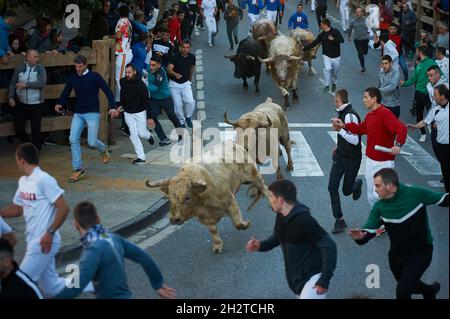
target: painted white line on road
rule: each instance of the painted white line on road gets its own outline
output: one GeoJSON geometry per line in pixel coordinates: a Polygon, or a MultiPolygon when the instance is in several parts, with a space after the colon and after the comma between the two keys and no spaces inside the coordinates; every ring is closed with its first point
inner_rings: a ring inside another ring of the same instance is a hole
{"type": "Polygon", "coordinates": [[[204,82],[199,80],[198,79],[196,85],[198,90],[200,90],[204,89],[204,82]]]}
{"type": "Polygon", "coordinates": [[[155,235],[145,240],[138,244],[139,248],[146,249],[155,245],[172,234],[174,232],[182,227],[182,225],[171,225],[159,232],[155,235]]]}
{"type": "Polygon", "coordinates": [[[196,66],[196,72],[198,73],[202,73],[203,71],[203,67],[201,66],[196,66]]]}
{"type": "Polygon", "coordinates": [[[197,113],[197,120],[202,121],[206,120],[206,114],[205,110],[199,110],[197,113]]]}
{"type": "Polygon", "coordinates": [[[195,54],[202,54],[202,49],[197,49],[195,52],[195,54]]]}
{"type": "MultiPolygon", "coordinates": [[[[331,123],[290,123],[287,125],[291,128],[331,128],[331,123]]],[[[219,127],[223,127],[227,128],[229,127],[231,128],[232,126],[228,124],[223,122],[219,122],[218,125],[219,127]]]]}
{"type": "Polygon", "coordinates": [[[196,61],[196,65],[198,66],[202,66],[203,65],[202,61],[202,57],[199,57],[198,61],[196,61]]]}
{"type": "Polygon", "coordinates": [[[196,74],[196,77],[197,81],[202,80],[204,79],[203,74],[196,74]]]}
{"type": "Polygon", "coordinates": [[[203,101],[197,101],[196,103],[197,109],[205,109],[205,102],[203,101]]]}
{"type": "MultiPolygon", "coordinates": [[[[365,175],[365,168],[366,154],[366,147],[364,143],[361,143],[362,147],[362,159],[359,171],[358,170],[358,175],[365,175]]],[[[335,131],[328,131],[328,133],[337,145],[337,132],[335,131]]]]}
{"type": "Polygon", "coordinates": [[[402,148],[403,151],[408,152],[414,154],[411,156],[403,156],[404,159],[418,171],[419,174],[424,176],[429,175],[436,175],[440,176],[442,174],[440,169],[440,165],[438,161],[426,151],[417,143],[409,136],[408,136],[405,144],[402,148]]]}
{"type": "Polygon", "coordinates": [[[444,188],[444,184],[439,181],[427,181],[427,183],[430,187],[437,188],[444,188]]]}
{"type": "MultiPolygon", "coordinates": [[[[310,147],[301,131],[291,131],[290,134],[291,139],[297,144],[292,145],[291,150],[291,154],[294,165],[294,171],[290,172],[292,176],[300,177],[307,176],[325,176],[319,165],[310,147]]],[[[287,155],[285,149],[281,147],[284,158],[287,164],[287,155]]]]}
{"type": "Polygon", "coordinates": [[[200,100],[204,100],[205,95],[203,90],[197,90],[197,99],[200,100]]]}

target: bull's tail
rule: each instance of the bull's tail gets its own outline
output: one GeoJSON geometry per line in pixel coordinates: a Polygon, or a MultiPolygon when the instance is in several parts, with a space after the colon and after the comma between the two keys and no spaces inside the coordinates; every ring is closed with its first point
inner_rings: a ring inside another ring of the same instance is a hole
{"type": "Polygon", "coordinates": [[[247,211],[251,210],[255,205],[261,198],[264,194],[268,199],[270,194],[268,189],[264,184],[264,190],[262,191],[259,190],[256,186],[251,184],[248,189],[247,191],[247,195],[250,197],[254,198],[253,202],[251,203],[247,209],[247,211]]]}
{"type": "Polygon", "coordinates": [[[262,196],[262,193],[258,191],[256,196],[255,197],[255,198],[248,208],[247,207],[247,211],[251,210],[259,200],[262,196]]]}

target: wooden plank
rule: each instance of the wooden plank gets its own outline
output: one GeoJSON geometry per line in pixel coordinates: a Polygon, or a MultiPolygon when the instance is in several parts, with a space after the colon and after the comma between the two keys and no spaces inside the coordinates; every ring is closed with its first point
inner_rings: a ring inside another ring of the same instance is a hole
{"type": "MultiPolygon", "coordinates": [[[[47,99],[58,99],[64,88],[65,84],[57,84],[53,85],[47,85],[44,89],[44,98],[47,99]]],[[[0,89],[0,103],[8,103],[8,89],[0,89]]],[[[73,89],[70,96],[73,97],[75,96],[74,90],[73,89]]]]}
{"type": "MultiPolygon", "coordinates": [[[[41,132],[46,132],[57,131],[61,130],[70,129],[72,118],[72,116],[66,115],[67,116],[46,117],[42,118],[41,125],[41,132]]],[[[15,130],[13,122],[7,122],[3,123],[0,123],[0,137],[10,136],[11,135],[15,135],[15,130]]],[[[27,133],[31,133],[30,122],[28,121],[25,128],[27,133]]]]}
{"type": "Polygon", "coordinates": [[[429,25],[433,26],[434,24],[434,19],[430,17],[422,15],[420,18],[420,21],[429,25]]]}
{"type": "Polygon", "coordinates": [[[421,6],[425,8],[427,8],[433,10],[433,8],[427,1],[421,0],[421,6]]]}
{"type": "MultiPolygon", "coordinates": [[[[82,54],[86,56],[88,61],[88,64],[93,65],[98,63],[97,54],[96,50],[91,50],[87,51],[81,51],[77,53],[72,52],[68,52],[65,54],[57,54],[41,53],[40,56],[39,63],[46,67],[65,66],[70,66],[74,64],[74,59],[78,54],[82,54]]],[[[24,55],[18,54],[11,58],[9,63],[5,65],[0,65],[0,70],[10,69],[14,69],[19,63],[23,63],[24,59],[25,59],[24,55]]]]}
{"type": "MultiPolygon", "coordinates": [[[[102,40],[96,40],[92,42],[92,46],[97,52],[98,61],[102,62],[93,67],[93,70],[101,75],[104,80],[109,84],[110,78],[110,46],[108,41],[102,40]]],[[[108,115],[109,103],[107,98],[103,92],[101,91],[99,96],[100,108],[99,139],[105,142],[109,142],[108,140],[109,126],[108,120],[109,116],[108,115]]]]}

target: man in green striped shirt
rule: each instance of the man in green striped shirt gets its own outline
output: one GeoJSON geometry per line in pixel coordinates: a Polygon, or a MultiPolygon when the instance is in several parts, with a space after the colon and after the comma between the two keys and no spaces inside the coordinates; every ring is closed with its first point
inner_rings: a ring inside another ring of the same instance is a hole
{"type": "Polygon", "coordinates": [[[422,294],[425,299],[435,299],[440,287],[439,282],[433,282],[430,286],[421,281],[422,276],[432,261],[433,241],[427,216],[426,206],[433,204],[445,207],[449,207],[449,198],[448,193],[435,192],[417,187],[408,186],[399,183],[398,174],[392,168],[384,168],[375,173],[374,178],[375,190],[381,199],[375,204],[363,229],[353,229],[348,233],[359,245],[363,245],[373,238],[377,229],[384,223],[390,240],[389,263],[392,272],[397,281],[396,295],[397,299],[411,299],[411,294],[422,294]]]}

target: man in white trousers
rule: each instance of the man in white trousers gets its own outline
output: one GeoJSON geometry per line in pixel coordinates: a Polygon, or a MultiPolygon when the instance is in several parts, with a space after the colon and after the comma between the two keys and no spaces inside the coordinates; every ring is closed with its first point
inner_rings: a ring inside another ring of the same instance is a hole
{"type": "Polygon", "coordinates": [[[324,90],[327,93],[331,87],[331,92],[335,93],[338,74],[340,66],[340,44],[344,43],[344,39],[342,35],[338,29],[332,28],[329,19],[323,19],[320,24],[321,29],[322,31],[313,42],[303,48],[305,50],[311,49],[320,44],[322,44],[322,49],[324,65],[324,75],[326,83],[324,90]]]}
{"type": "Polygon", "coordinates": [[[143,138],[147,140],[151,146],[156,141],[147,128],[147,109],[150,105],[150,100],[147,88],[140,75],[138,76],[136,67],[129,63],[126,67],[125,72],[126,76],[120,81],[122,86],[121,95],[121,106],[123,107],[125,120],[130,132],[130,139],[134,147],[137,157],[132,163],[135,165],[142,165],[146,164],[146,159],[142,143],[140,139],[143,138]]]}
{"type": "Polygon", "coordinates": [[[395,156],[399,154],[406,140],[407,132],[407,127],[387,108],[381,104],[382,96],[380,90],[374,87],[370,87],[365,90],[363,100],[365,105],[369,112],[360,124],[351,123],[345,124],[338,118],[333,119],[333,126],[337,131],[344,129],[353,134],[363,135],[367,135],[365,176],[367,188],[367,197],[371,209],[379,197],[375,190],[373,179],[376,172],[383,168],[394,168],[395,164],[395,156]],[[375,149],[376,144],[390,149],[391,153],[382,152],[375,149]]]}
{"type": "Polygon", "coordinates": [[[131,22],[128,18],[130,12],[127,5],[122,5],[119,9],[120,18],[115,28],[115,37],[116,41],[115,52],[116,59],[115,66],[115,81],[116,85],[115,92],[115,99],[116,103],[120,102],[120,81],[125,75],[125,69],[126,65],[132,61],[133,55],[131,48],[132,28],[131,22]]]}
{"type": "Polygon", "coordinates": [[[191,41],[187,39],[184,39],[179,48],[179,52],[172,56],[168,65],[167,71],[170,79],[169,82],[169,86],[174,103],[175,112],[183,128],[187,126],[192,129],[192,117],[195,110],[195,102],[193,95],[191,84],[192,79],[195,69],[195,56],[190,52],[191,46],[191,41]]]}
{"type": "Polygon", "coordinates": [[[207,28],[208,34],[208,46],[211,47],[216,44],[215,43],[214,39],[216,32],[217,34],[217,28],[215,16],[217,12],[217,9],[216,0],[203,0],[201,6],[201,10],[203,18],[207,28]]]}
{"type": "Polygon", "coordinates": [[[241,2],[241,8],[244,9],[248,6],[249,29],[249,34],[252,34],[252,28],[254,24],[260,17],[260,13],[263,8],[264,8],[264,4],[262,0],[246,0],[241,2]]]}
{"type": "Polygon", "coordinates": [[[350,11],[349,0],[337,0],[337,4],[336,4],[339,9],[340,13],[342,27],[344,34],[346,34],[349,28],[349,19],[350,11]]]}
{"type": "Polygon", "coordinates": [[[276,23],[277,14],[277,10],[281,12],[281,7],[280,0],[265,0],[266,14],[267,19],[271,20],[272,22],[276,23]]]}
{"type": "Polygon", "coordinates": [[[65,287],[65,279],[58,276],[55,266],[55,257],[61,245],[61,237],[58,230],[64,222],[68,214],[69,208],[63,196],[64,192],[59,186],[54,178],[39,168],[38,152],[34,144],[27,143],[18,145],[15,156],[18,169],[23,176],[19,179],[18,188],[15,194],[12,205],[0,209],[0,217],[7,218],[13,218],[23,215],[25,219],[26,249],[25,256],[19,268],[39,285],[46,297],[51,297],[65,287]]]}

